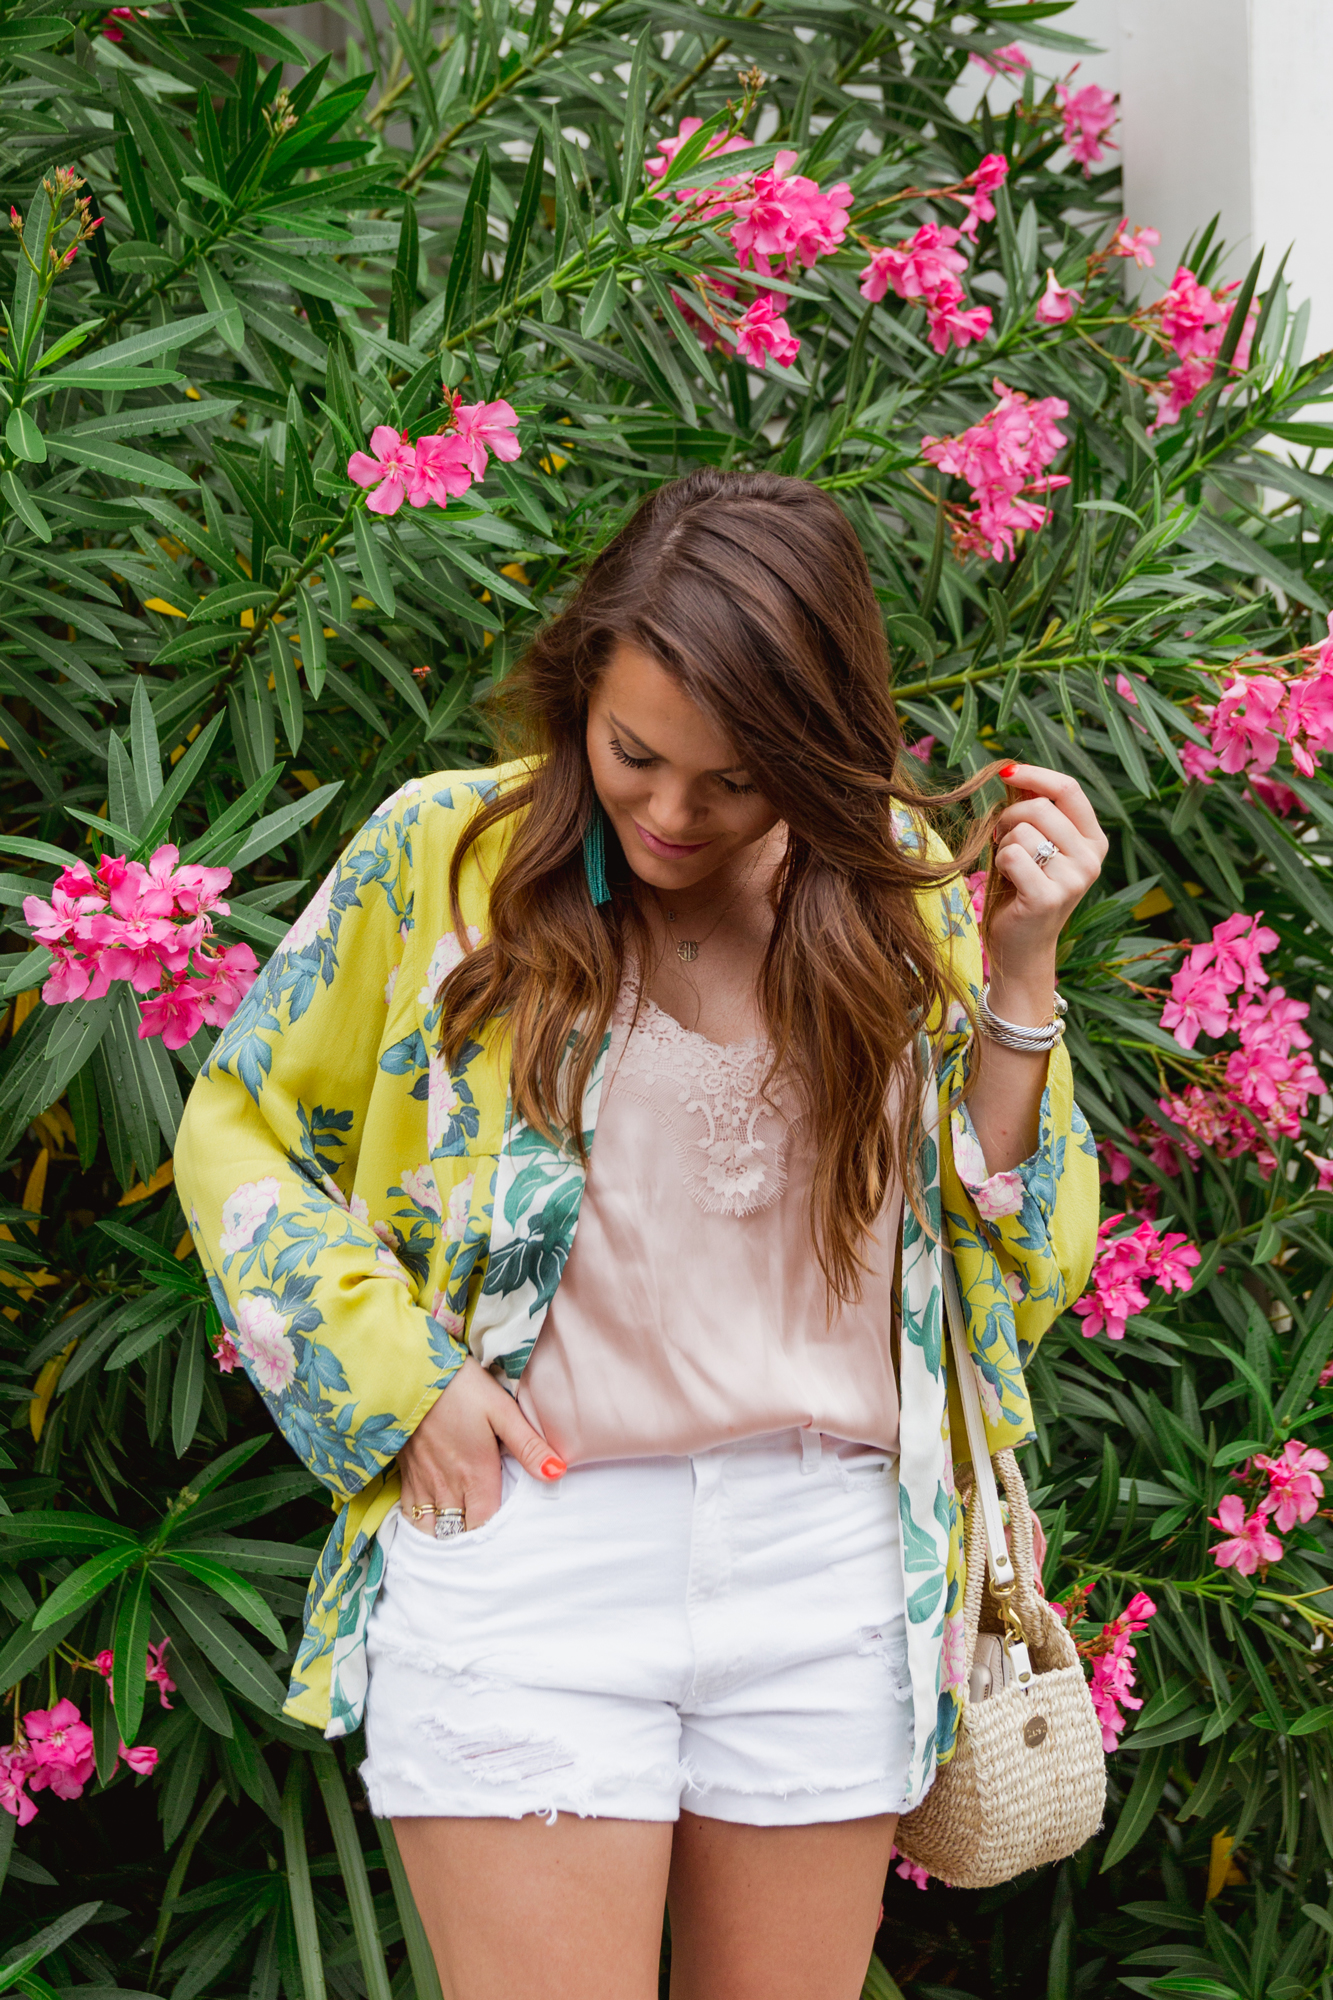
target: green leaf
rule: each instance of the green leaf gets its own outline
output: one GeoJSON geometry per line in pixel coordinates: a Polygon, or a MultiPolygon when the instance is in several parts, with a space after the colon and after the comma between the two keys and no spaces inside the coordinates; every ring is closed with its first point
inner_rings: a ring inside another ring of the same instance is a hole
{"type": "Polygon", "coordinates": [[[220,314],[211,311],[206,313],[168,322],[114,342],[47,378],[43,386],[48,393],[58,387],[73,386],[74,375],[102,378],[108,370],[121,371],[126,363],[139,364],[160,354],[176,351],[205,336],[219,323],[220,314]]]}
{"type": "Polygon", "coordinates": [[[40,430],[26,410],[17,407],[11,409],[5,428],[5,441],[15,456],[31,463],[41,464],[46,462],[47,452],[46,442],[40,430]]]}
{"type": "Polygon", "coordinates": [[[150,1639],[151,1583],[148,1568],[140,1567],[122,1581],[116,1612],[112,1685],[114,1711],[122,1740],[132,1747],[136,1738],[145,1703],[147,1647],[150,1639]]]}
{"type": "Polygon", "coordinates": [[[83,1564],[55,1588],[39,1607],[32,1621],[33,1632],[42,1632],[73,1611],[81,1611],[98,1597],[128,1569],[142,1559],[142,1549],[136,1544],[108,1549],[83,1564]]]}
{"type": "Polygon", "coordinates": [[[580,331],[585,338],[594,339],[606,329],[621,298],[614,269],[608,269],[597,281],[583,309],[580,319],[580,331]]]}
{"type": "Polygon", "coordinates": [[[1101,1872],[1105,1873],[1131,1852],[1148,1830],[1158,1806],[1169,1774],[1172,1757],[1172,1746],[1164,1745],[1150,1749],[1141,1755],[1135,1777],[1102,1860],[1101,1872]]]}
{"type": "Polygon", "coordinates": [[[72,1937],[103,1907],[100,1901],[92,1901],[75,1907],[7,1954],[5,1962],[0,1967],[0,1991],[8,1990],[72,1937]]]}
{"type": "Polygon", "coordinates": [[[303,2000],[327,2000],[318,1918],[311,1885],[304,1812],[307,1759],[293,1757],[290,1761],[281,1803],[281,1819],[292,1927],[296,1943],[303,2000]]]}
{"type": "Polygon", "coordinates": [[[284,1691],[269,1667],[251,1645],[229,1625],[211,1603],[179,1584],[165,1565],[154,1570],[155,1587],[208,1661],[233,1688],[267,1715],[276,1717],[281,1710],[284,1691]]]}
{"type": "Polygon", "coordinates": [[[353,532],[359,568],[368,593],[389,618],[393,618],[396,611],[396,600],[386,553],[372,531],[364,511],[358,507],[353,516],[353,532]]]}
{"type": "Polygon", "coordinates": [[[296,290],[354,309],[372,307],[373,301],[334,265],[311,258],[298,258],[278,251],[248,238],[241,246],[242,252],[256,270],[268,276],[278,278],[296,290]]]}
{"type": "Polygon", "coordinates": [[[29,493],[12,470],[7,470],[0,474],[0,490],[26,527],[44,543],[50,543],[53,537],[49,524],[29,493]]]}
{"type": "Polygon", "coordinates": [[[81,439],[72,434],[56,433],[47,438],[48,448],[57,454],[109,477],[135,482],[164,490],[180,490],[192,487],[194,483],[189,474],[161,459],[99,438],[81,439]]]}
{"type": "Polygon", "coordinates": [[[258,821],[244,844],[232,858],[231,865],[237,871],[272,851],[289,839],[320,812],[342,788],[342,780],[320,787],[258,821]]]}
{"type": "Polygon", "coordinates": [[[329,1751],[316,1752],[311,1760],[328,1815],[369,2000],[391,2000],[391,1992],[369,1880],[354,1817],[336,1757],[329,1751]]]}
{"type": "Polygon", "coordinates": [[[276,1647],[285,1650],[288,1642],[282,1627],[254,1586],[227,1566],[210,1556],[180,1548],[171,1550],[170,1562],[210,1588],[276,1647]]]}
{"type": "Polygon", "coordinates": [[[627,221],[641,193],[640,180],[644,155],[644,132],[650,65],[654,52],[653,41],[656,28],[651,18],[641,30],[634,49],[626,92],[624,125],[622,132],[621,163],[624,191],[622,214],[627,221]]]}

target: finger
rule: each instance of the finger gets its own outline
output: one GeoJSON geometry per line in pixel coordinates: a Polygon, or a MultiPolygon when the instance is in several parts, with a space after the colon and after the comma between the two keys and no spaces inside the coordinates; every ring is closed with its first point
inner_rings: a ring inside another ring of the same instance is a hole
{"type": "Polygon", "coordinates": [[[1078,782],[1067,774],[1042,767],[1018,764],[1004,766],[1000,774],[1014,788],[1053,800],[1086,838],[1101,843],[1106,839],[1095,812],[1078,782]]]}
{"type": "Polygon", "coordinates": [[[1051,800],[1035,797],[1009,807],[996,824],[996,836],[1000,839],[1018,827],[1025,825],[1038,829],[1042,836],[1052,839],[1061,852],[1069,853],[1086,848],[1091,849],[1093,845],[1063,810],[1051,800]]]}
{"type": "Polygon", "coordinates": [[[482,1526],[498,1510],[502,1495],[502,1461],[499,1445],[493,1436],[491,1448],[478,1464],[467,1467],[463,1473],[463,1495],[458,1504],[463,1507],[465,1528],[471,1530],[482,1526]]]}
{"type": "Polygon", "coordinates": [[[562,1477],[567,1469],[564,1461],[554,1452],[545,1438],[526,1421],[513,1398],[501,1389],[500,1400],[489,1414],[493,1428],[505,1446],[532,1476],[550,1481],[562,1477]]]}
{"type": "Polygon", "coordinates": [[[1022,897],[1025,910],[1029,913],[1051,913],[1068,908],[1078,895],[1059,881],[1053,873],[1060,857],[1053,857],[1047,867],[1039,866],[1026,846],[1015,838],[996,853],[996,866],[1017,894],[1022,897]]]}

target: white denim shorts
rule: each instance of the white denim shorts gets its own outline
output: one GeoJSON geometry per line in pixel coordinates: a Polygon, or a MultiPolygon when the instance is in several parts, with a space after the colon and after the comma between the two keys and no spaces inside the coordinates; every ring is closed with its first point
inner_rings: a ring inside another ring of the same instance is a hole
{"type": "Polygon", "coordinates": [[[383,1580],[370,1619],[365,1781],[375,1816],[520,1817],[537,1813],[673,1822],[682,1807],[709,1818],[756,1825],[802,1825],[896,1812],[904,1806],[912,1727],[899,1537],[896,1459],[878,1450],[791,1430],[683,1457],[623,1460],[573,1468],[554,1484],[536,1480],[506,1456],[500,1510],[477,1530],[440,1542],[394,1515],[383,1580]]]}

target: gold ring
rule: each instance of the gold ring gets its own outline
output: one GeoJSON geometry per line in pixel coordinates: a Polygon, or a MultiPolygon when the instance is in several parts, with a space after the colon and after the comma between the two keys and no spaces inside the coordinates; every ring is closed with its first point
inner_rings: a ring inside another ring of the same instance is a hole
{"type": "Polygon", "coordinates": [[[418,1520],[427,1515],[437,1515],[445,1511],[435,1503],[413,1504],[410,1511],[412,1520],[418,1520]]]}

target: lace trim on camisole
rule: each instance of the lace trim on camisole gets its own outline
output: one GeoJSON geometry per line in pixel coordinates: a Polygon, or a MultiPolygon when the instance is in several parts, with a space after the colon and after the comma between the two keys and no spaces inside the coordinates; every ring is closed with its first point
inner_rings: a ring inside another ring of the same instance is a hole
{"type": "Polygon", "coordinates": [[[761,1036],[722,1046],[688,1030],[650,1000],[627,988],[616,1003],[612,1024],[624,1046],[610,1086],[648,1108],[672,1137],[688,1193],[704,1212],[743,1216],[762,1211],[778,1201],[786,1182],[786,1153],[793,1122],[774,1093],[766,1097],[761,1087],[770,1061],[769,1043],[761,1036]]]}

